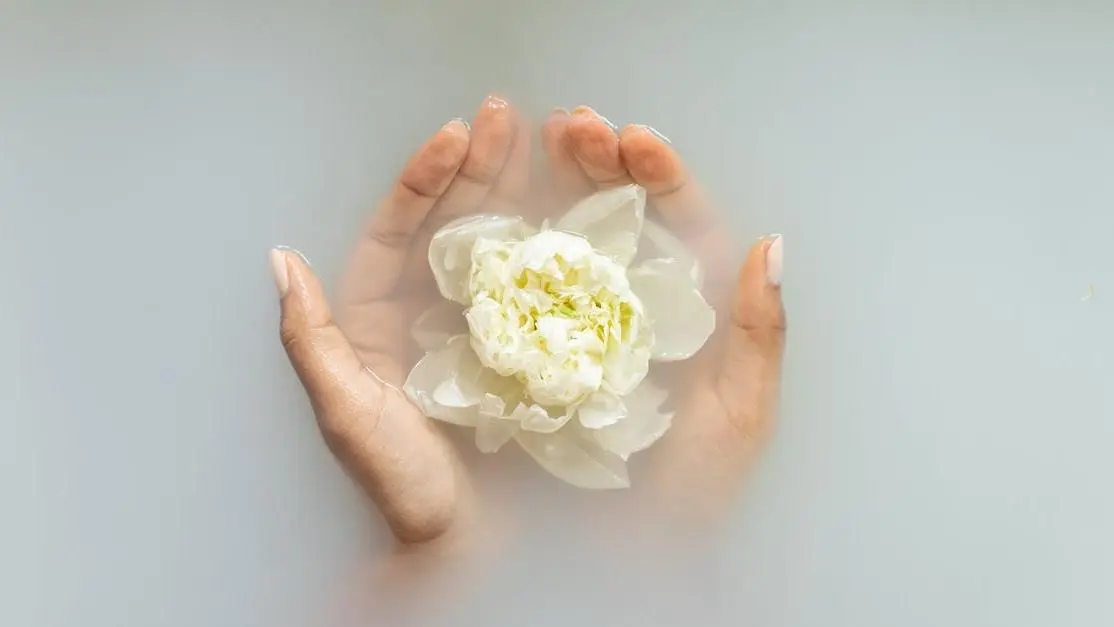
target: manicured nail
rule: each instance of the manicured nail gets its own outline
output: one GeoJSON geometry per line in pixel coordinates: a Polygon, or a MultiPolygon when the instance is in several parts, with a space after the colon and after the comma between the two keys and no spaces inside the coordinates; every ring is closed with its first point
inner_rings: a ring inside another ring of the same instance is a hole
{"type": "Polygon", "coordinates": [[[281,298],[285,295],[289,288],[289,275],[284,251],[277,248],[270,250],[270,260],[275,284],[281,298]]]}
{"type": "Polygon", "coordinates": [[[448,130],[455,127],[462,127],[466,131],[470,131],[471,128],[469,122],[463,118],[458,117],[451,120],[445,123],[442,128],[444,130],[448,130]]]}
{"type": "Polygon", "coordinates": [[[313,268],[312,264],[306,255],[300,251],[292,247],[283,245],[280,245],[275,247],[278,250],[285,252],[293,253],[297,255],[306,265],[308,267],[313,268]]]}
{"type": "Polygon", "coordinates": [[[509,102],[499,96],[491,94],[486,97],[485,102],[486,106],[493,108],[505,108],[509,107],[509,102]]]}
{"type": "Polygon", "coordinates": [[[783,259],[783,236],[775,234],[771,236],[771,242],[768,247],[766,253],[766,275],[768,283],[775,286],[781,286],[782,281],[783,259]]]}
{"type": "Polygon", "coordinates": [[[652,134],[660,140],[667,144],[672,144],[671,140],[663,134],[654,128],[650,126],[646,125],[641,125],[644,129],[652,134]]]}
{"type": "Polygon", "coordinates": [[[607,118],[596,111],[590,107],[586,106],[583,106],[578,108],[593,115],[601,121],[605,123],[613,132],[618,132],[618,127],[612,122],[607,118]]]}

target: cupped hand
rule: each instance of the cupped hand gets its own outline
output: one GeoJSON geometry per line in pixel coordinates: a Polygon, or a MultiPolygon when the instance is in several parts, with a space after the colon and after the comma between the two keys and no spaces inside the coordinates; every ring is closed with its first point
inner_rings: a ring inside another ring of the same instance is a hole
{"type": "Polygon", "coordinates": [[[716,331],[702,350],[690,360],[656,366],[658,380],[669,382],[676,412],[668,433],[646,452],[650,475],[634,486],[656,507],[665,507],[670,518],[704,522],[719,520],[758,450],[770,434],[777,408],[786,325],[781,293],[783,239],[778,235],[763,237],[745,252],[731,235],[731,228],[689,172],[667,139],[649,126],[629,125],[620,130],[589,107],[579,107],[571,112],[555,110],[544,123],[542,136],[560,208],[601,189],[635,183],[647,190],[649,217],[676,235],[704,269],[704,296],[717,312],[716,331]]]}
{"type": "Polygon", "coordinates": [[[470,125],[460,120],[449,121],[412,156],[362,232],[342,277],[334,316],[321,285],[301,255],[277,248],[271,258],[282,305],[281,338],[290,360],[308,394],[323,438],[351,477],[367,491],[402,546],[427,548],[432,545],[454,549],[473,541],[477,513],[472,488],[456,452],[440,430],[427,420],[399,389],[416,357],[409,333],[410,323],[438,297],[426,254],[433,233],[449,221],[469,214],[506,212],[517,206],[526,190],[529,171],[529,133],[513,108],[497,97],[487,97],[470,125]]]}
{"type": "MultiPolygon", "coordinates": [[[[460,120],[447,123],[407,163],[394,186],[363,231],[341,283],[335,321],[317,279],[300,256],[284,250],[273,251],[272,260],[282,300],[282,339],[291,361],[307,391],[323,435],[331,450],[374,500],[396,537],[407,547],[456,546],[471,542],[479,514],[471,484],[450,442],[398,389],[418,355],[408,333],[413,320],[439,298],[426,255],[434,231],[455,218],[476,213],[522,213],[529,182],[530,133],[513,109],[502,100],[488,98],[470,128],[460,120]]],[[[571,113],[554,112],[543,127],[543,142],[555,184],[547,194],[555,211],[594,191],[634,182],[647,189],[652,218],[677,235],[705,269],[704,296],[717,310],[717,330],[703,350],[690,360],[658,369],[676,392],[674,424],[665,437],[643,455],[650,461],[648,473],[636,481],[636,489],[653,503],[668,505],[673,516],[715,518],[728,503],[746,468],[769,433],[776,410],[785,327],[780,295],[782,242],[779,236],[766,237],[742,254],[713,205],[688,174],[681,159],[665,139],[648,127],[634,125],[618,130],[585,106],[571,113]]]]}

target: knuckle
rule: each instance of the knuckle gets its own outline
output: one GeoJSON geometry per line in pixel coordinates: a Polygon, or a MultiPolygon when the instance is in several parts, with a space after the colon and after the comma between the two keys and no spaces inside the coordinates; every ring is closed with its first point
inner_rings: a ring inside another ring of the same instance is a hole
{"type": "Polygon", "coordinates": [[[399,185],[404,192],[414,198],[431,200],[438,198],[443,181],[450,173],[446,171],[434,170],[406,175],[399,179],[399,185]]]}
{"type": "Polygon", "coordinates": [[[279,331],[280,340],[282,345],[287,352],[290,352],[297,343],[301,335],[301,330],[299,325],[288,317],[284,317],[281,321],[279,331]]]}
{"type": "Polygon", "coordinates": [[[389,249],[396,249],[405,248],[413,236],[408,230],[379,226],[368,230],[367,235],[368,239],[376,244],[389,249]]]}
{"type": "Polygon", "coordinates": [[[493,184],[502,170],[504,163],[504,159],[497,158],[493,155],[486,155],[467,160],[457,174],[458,178],[482,187],[487,187],[493,184]]]}

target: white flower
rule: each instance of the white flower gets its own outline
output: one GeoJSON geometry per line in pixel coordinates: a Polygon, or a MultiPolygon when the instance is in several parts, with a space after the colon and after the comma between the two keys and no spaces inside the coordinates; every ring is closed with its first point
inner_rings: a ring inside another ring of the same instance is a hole
{"type": "Polygon", "coordinates": [[[699,292],[700,270],[692,257],[666,229],[644,219],[645,190],[632,185],[597,193],[574,206],[553,228],[535,229],[517,217],[473,216],[452,222],[434,235],[429,252],[430,264],[444,301],[415,321],[413,335],[427,353],[411,372],[404,389],[426,416],[475,429],[477,448],[491,453],[513,439],[548,472],[582,488],[616,488],[629,486],[625,462],[630,455],[653,444],[670,426],[672,415],[660,410],[666,395],[646,378],[651,361],[683,360],[698,352],[714,329],[715,314],[699,292]]]}

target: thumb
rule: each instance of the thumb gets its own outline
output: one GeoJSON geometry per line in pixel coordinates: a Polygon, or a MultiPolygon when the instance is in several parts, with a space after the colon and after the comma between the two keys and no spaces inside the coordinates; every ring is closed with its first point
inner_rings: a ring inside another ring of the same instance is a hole
{"type": "Polygon", "coordinates": [[[738,277],[736,293],[731,306],[731,325],[728,330],[726,350],[718,382],[718,391],[731,419],[742,432],[759,440],[768,435],[776,412],[780,388],[781,366],[785,343],[786,319],[781,297],[782,263],[784,244],[782,236],[773,235],[762,239],[751,248],[738,277]]]}
{"type": "Polygon", "coordinates": [[[444,536],[456,518],[458,472],[446,441],[395,388],[385,385],[365,368],[344,335],[334,323],[321,285],[301,255],[277,248],[271,251],[272,269],[281,300],[281,339],[290,361],[308,395],[324,440],[345,468],[373,499],[397,538],[407,544],[424,543],[444,536]]]}

